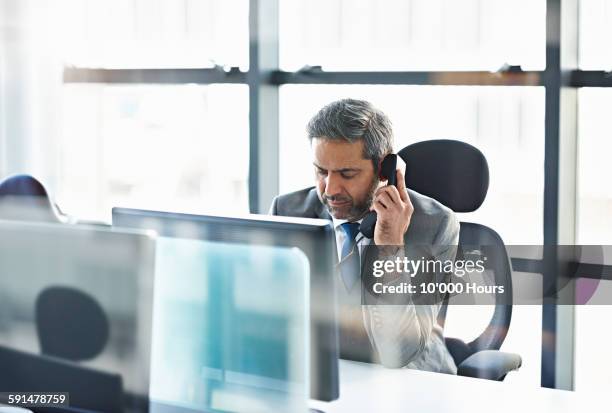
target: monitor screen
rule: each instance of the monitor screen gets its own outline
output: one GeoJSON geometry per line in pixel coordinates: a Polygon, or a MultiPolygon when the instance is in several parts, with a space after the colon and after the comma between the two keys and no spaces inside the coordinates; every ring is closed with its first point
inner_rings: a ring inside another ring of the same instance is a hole
{"type": "Polygon", "coordinates": [[[226,217],[198,215],[119,208],[113,208],[113,226],[155,230],[160,236],[262,246],[298,247],[309,260],[310,275],[310,398],[329,402],[338,398],[338,333],[336,321],[336,300],[334,266],[337,260],[333,230],[330,222],[325,220],[254,215],[239,217],[226,217]]]}
{"type": "Polygon", "coordinates": [[[155,237],[149,233],[132,230],[122,231],[84,226],[0,221],[0,390],[5,391],[67,393],[69,407],[98,411],[131,411],[143,413],[148,411],[148,401],[155,249],[155,237]]]}
{"type": "Polygon", "coordinates": [[[275,247],[213,242],[160,236],[157,242],[150,400],[152,413],[176,412],[178,407],[195,411],[306,411],[309,389],[309,265],[306,256],[297,248],[275,247]]]}

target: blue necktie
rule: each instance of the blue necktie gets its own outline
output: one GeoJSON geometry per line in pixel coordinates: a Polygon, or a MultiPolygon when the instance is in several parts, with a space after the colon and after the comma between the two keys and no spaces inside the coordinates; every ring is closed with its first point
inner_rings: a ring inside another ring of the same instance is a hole
{"type": "Polygon", "coordinates": [[[360,279],[361,271],[360,258],[358,249],[356,245],[356,237],[359,232],[359,223],[346,222],[340,225],[345,234],[345,238],[342,247],[340,269],[342,278],[347,289],[350,291],[356,282],[360,279]]]}

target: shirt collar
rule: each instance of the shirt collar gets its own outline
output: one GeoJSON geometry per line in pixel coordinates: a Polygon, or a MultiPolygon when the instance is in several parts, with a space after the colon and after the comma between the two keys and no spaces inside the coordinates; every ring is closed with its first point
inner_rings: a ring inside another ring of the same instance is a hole
{"type": "MultiPolygon", "coordinates": [[[[334,229],[338,229],[338,227],[344,223],[349,222],[348,220],[344,219],[337,219],[330,215],[333,223],[334,229]]],[[[355,221],[351,221],[359,224],[363,221],[363,217],[362,219],[355,221]]]]}

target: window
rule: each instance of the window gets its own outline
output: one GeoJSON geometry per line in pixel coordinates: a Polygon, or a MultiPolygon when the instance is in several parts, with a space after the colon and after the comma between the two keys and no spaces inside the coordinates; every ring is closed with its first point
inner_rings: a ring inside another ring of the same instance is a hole
{"type": "Polygon", "coordinates": [[[248,0],[61,0],[57,7],[53,9],[57,25],[61,32],[60,49],[66,64],[82,67],[105,68],[178,68],[211,67],[215,64],[240,67],[248,71],[248,0]]]}
{"type": "MultiPolygon", "coordinates": [[[[612,148],[609,137],[612,132],[612,120],[609,115],[609,109],[612,105],[612,90],[601,88],[584,88],[579,91],[578,132],[578,163],[577,238],[577,244],[611,245],[612,223],[612,187],[610,183],[612,168],[609,159],[612,148]]],[[[612,382],[612,373],[608,367],[612,361],[609,353],[602,344],[612,340],[612,335],[606,327],[612,311],[612,305],[587,305],[576,307],[576,336],[575,383],[577,392],[606,392],[612,382]]],[[[597,293],[603,297],[612,297],[612,281],[599,281],[597,293]]],[[[605,263],[610,265],[612,260],[610,256],[604,256],[605,263]]],[[[601,7],[603,2],[597,2],[601,7]]],[[[612,4],[608,4],[612,11],[612,4]]]]}
{"type": "Polygon", "coordinates": [[[612,69],[612,49],[610,48],[609,41],[612,36],[612,0],[579,0],[579,65],[582,70],[604,70],[608,71],[612,69]]]}
{"type": "Polygon", "coordinates": [[[285,70],[296,70],[306,65],[320,65],[327,70],[498,70],[503,64],[521,65],[524,70],[537,70],[545,68],[545,0],[523,0],[517,1],[491,0],[297,0],[292,2],[280,1],[280,67],[285,70]]]}
{"type": "Polygon", "coordinates": [[[227,213],[248,213],[248,91],[245,85],[179,86],[159,86],[65,85],[64,90],[64,126],[61,149],[58,203],[68,213],[83,218],[110,220],[110,213],[113,206],[143,207],[148,209],[227,213]]]}
{"type": "MultiPolygon", "coordinates": [[[[585,306],[576,306],[576,320],[575,335],[576,339],[575,360],[575,390],[581,392],[592,392],[599,393],[608,392],[612,378],[612,372],[609,368],[612,358],[604,343],[612,341],[612,335],[606,326],[612,312],[612,305],[587,305],[585,306]]],[[[612,293],[612,281],[599,282],[598,292],[609,297],[612,293]]]]}
{"type": "Polygon", "coordinates": [[[607,245],[611,243],[612,225],[612,186],[609,181],[612,176],[612,166],[609,157],[612,152],[612,143],[609,138],[612,131],[612,120],[609,115],[612,104],[612,90],[601,88],[584,88],[579,91],[578,140],[578,192],[577,215],[577,240],[579,244],[598,244],[607,245]]]}

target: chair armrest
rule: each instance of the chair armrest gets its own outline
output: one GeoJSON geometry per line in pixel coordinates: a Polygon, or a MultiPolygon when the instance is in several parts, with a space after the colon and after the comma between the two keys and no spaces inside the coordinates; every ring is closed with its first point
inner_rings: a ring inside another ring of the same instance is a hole
{"type": "Polygon", "coordinates": [[[522,360],[518,354],[509,353],[493,350],[484,350],[471,355],[458,365],[457,375],[493,380],[502,381],[508,372],[516,370],[521,366],[522,360]]]}

